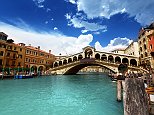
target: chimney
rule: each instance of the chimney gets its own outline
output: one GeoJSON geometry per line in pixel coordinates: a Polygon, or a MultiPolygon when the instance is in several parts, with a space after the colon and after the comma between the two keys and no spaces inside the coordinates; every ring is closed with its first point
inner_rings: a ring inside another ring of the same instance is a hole
{"type": "Polygon", "coordinates": [[[38,50],[40,50],[40,46],[38,46],[38,50]]]}
{"type": "Polygon", "coordinates": [[[49,50],[50,55],[51,54],[51,50],[49,50]]]}

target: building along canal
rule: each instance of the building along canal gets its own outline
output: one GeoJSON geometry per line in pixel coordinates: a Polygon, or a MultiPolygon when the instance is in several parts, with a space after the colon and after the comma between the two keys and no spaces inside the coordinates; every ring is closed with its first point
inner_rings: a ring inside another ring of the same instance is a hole
{"type": "Polygon", "coordinates": [[[97,75],[66,75],[48,76],[38,77],[38,78],[15,80],[0,80],[0,115],[36,115],[34,114],[41,115],[123,115],[123,103],[116,102],[116,82],[112,82],[108,76],[104,74],[97,75]]]}

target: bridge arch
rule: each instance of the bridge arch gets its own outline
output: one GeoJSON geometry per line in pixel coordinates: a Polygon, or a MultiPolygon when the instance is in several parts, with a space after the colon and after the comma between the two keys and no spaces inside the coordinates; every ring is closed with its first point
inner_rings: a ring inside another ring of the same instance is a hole
{"type": "Polygon", "coordinates": [[[98,59],[100,59],[100,54],[98,52],[96,55],[95,53],[95,58],[98,59]]]}
{"type": "Polygon", "coordinates": [[[62,64],[62,61],[59,61],[59,66],[63,65],[62,64]]]}
{"type": "Polygon", "coordinates": [[[72,62],[72,58],[69,58],[68,61],[68,63],[72,62]]]}
{"type": "Polygon", "coordinates": [[[104,53],[101,57],[101,60],[106,61],[107,59],[107,57],[104,53]]]}
{"type": "Polygon", "coordinates": [[[39,66],[38,71],[42,72],[44,69],[44,67],[43,66],[39,66]]]}
{"type": "Polygon", "coordinates": [[[31,68],[31,72],[37,72],[37,66],[33,65],[31,68]]]}
{"type": "Polygon", "coordinates": [[[66,64],[67,64],[67,60],[65,60],[67,59],[63,60],[63,65],[66,64]]]}
{"type": "Polygon", "coordinates": [[[118,55],[116,58],[115,56],[115,63],[121,63],[121,59],[118,55]]]}
{"type": "Polygon", "coordinates": [[[74,56],[73,58],[73,62],[76,61],[77,61],[77,56],[74,56]]]}
{"type": "Polygon", "coordinates": [[[111,55],[108,56],[108,61],[110,62],[114,62],[114,57],[111,55]]]}
{"type": "Polygon", "coordinates": [[[122,61],[122,63],[128,64],[129,66],[129,62],[127,58],[123,58],[122,61]]]}
{"type": "Polygon", "coordinates": [[[114,70],[107,67],[103,65],[99,64],[91,64],[93,63],[89,64],[85,63],[86,64],[79,64],[72,67],[65,72],[64,75],[69,75],[78,73],[79,71],[80,70],[88,66],[100,66],[109,70],[114,73],[116,73],[116,71],[114,71],[114,70]]]}
{"type": "Polygon", "coordinates": [[[78,56],[78,60],[81,60],[83,57],[81,54],[78,56]]]}
{"type": "Polygon", "coordinates": [[[54,65],[54,67],[57,67],[58,66],[58,62],[55,62],[54,65]]]}
{"type": "Polygon", "coordinates": [[[130,61],[130,65],[135,66],[137,66],[137,61],[135,59],[131,59],[130,61]]]}

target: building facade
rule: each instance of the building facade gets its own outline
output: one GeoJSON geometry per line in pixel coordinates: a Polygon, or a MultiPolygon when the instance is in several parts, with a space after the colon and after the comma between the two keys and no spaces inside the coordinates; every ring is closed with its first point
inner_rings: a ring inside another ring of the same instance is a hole
{"type": "Polygon", "coordinates": [[[52,64],[55,59],[55,57],[52,53],[51,55],[51,50],[48,51],[50,52],[46,52],[40,49],[40,46],[36,47],[34,47],[30,45],[29,46],[25,46],[26,51],[25,54],[25,66],[26,68],[30,68],[31,69],[30,71],[36,72],[40,71],[44,71],[48,69],[51,64],[52,66],[52,64]]]}
{"type": "Polygon", "coordinates": [[[151,48],[150,44],[152,43],[153,45],[152,40],[149,39],[149,36],[152,35],[153,31],[154,33],[154,23],[151,24],[151,25],[145,28],[143,28],[139,31],[138,40],[139,53],[140,65],[147,69],[153,68],[154,70],[153,59],[151,55],[151,50],[150,46],[151,48]]]}
{"type": "Polygon", "coordinates": [[[0,33],[0,72],[5,71],[9,72],[13,70],[18,71],[34,71],[32,72],[44,71],[48,69],[52,64],[55,59],[55,57],[52,53],[51,55],[51,50],[48,51],[50,52],[46,52],[40,49],[40,47],[27,46],[23,43],[19,43],[17,44],[11,39],[7,39],[8,36],[5,33],[1,32],[0,33]]]}
{"type": "Polygon", "coordinates": [[[121,54],[124,54],[125,53],[125,49],[116,49],[110,52],[121,54]]]}
{"type": "Polygon", "coordinates": [[[125,54],[132,55],[138,57],[139,57],[139,53],[138,42],[132,42],[124,51],[125,54]]]}

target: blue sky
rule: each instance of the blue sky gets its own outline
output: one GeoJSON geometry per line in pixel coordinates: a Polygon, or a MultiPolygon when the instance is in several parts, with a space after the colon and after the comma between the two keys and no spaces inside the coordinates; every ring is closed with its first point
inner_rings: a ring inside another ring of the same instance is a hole
{"type": "Polygon", "coordinates": [[[132,0],[123,0],[121,3],[121,0],[1,0],[0,9],[0,31],[2,31],[9,35],[9,38],[14,39],[15,43],[22,42],[33,45],[37,47],[39,45],[43,49],[47,51],[51,49],[53,53],[57,55],[61,53],[61,54],[66,55],[73,54],[81,51],[83,47],[89,45],[94,47],[98,50],[105,51],[110,51],[117,48],[124,48],[133,41],[137,39],[139,29],[143,26],[148,25],[154,21],[154,17],[153,13],[154,9],[154,0],[149,0],[145,2],[144,0],[140,0],[136,1],[132,0]]]}

